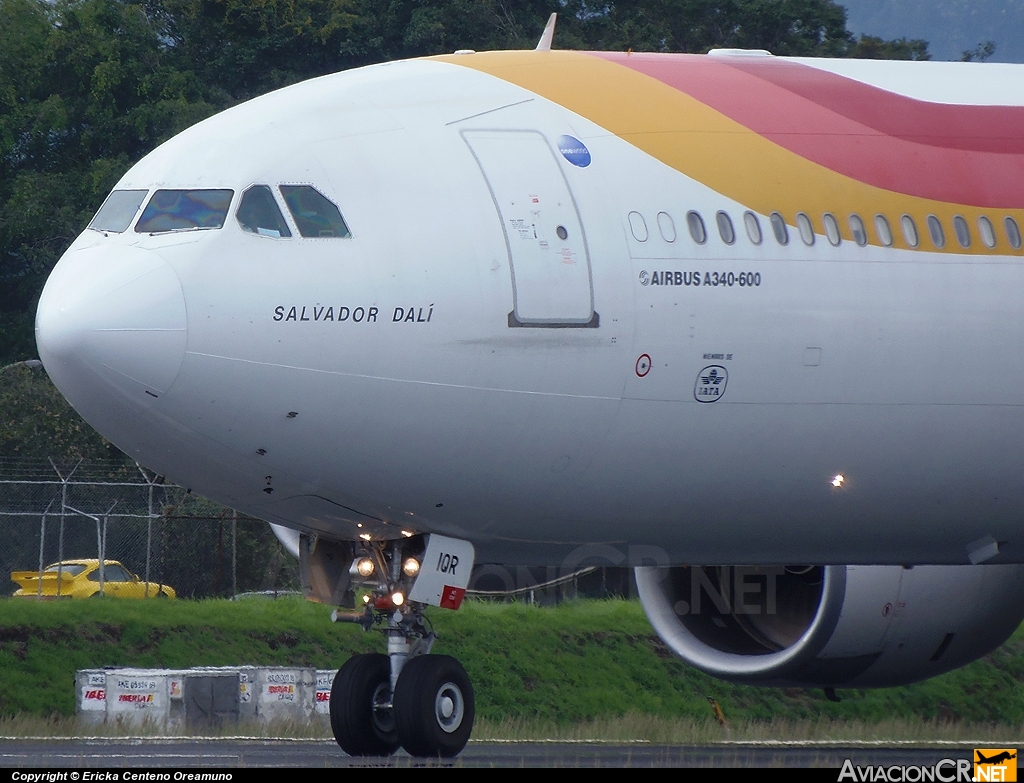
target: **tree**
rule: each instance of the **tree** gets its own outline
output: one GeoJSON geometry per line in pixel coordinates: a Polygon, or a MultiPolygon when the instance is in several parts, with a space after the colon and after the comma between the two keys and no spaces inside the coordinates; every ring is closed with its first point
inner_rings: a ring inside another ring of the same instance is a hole
{"type": "Polygon", "coordinates": [[[24,365],[6,366],[0,373],[0,411],[4,412],[0,420],[0,459],[21,458],[43,462],[51,457],[61,463],[81,458],[107,460],[121,465],[128,459],[121,451],[103,438],[79,416],[50,381],[44,370],[30,368],[24,365]]]}
{"type": "Polygon", "coordinates": [[[163,140],[216,111],[190,73],[168,64],[162,30],[152,23],[142,4],[107,0],[0,0],[0,362],[4,363],[35,356],[32,328],[35,306],[47,274],[66,247],[80,233],[108,191],[129,165],[163,140]]]}
{"type": "Polygon", "coordinates": [[[964,50],[960,59],[961,62],[985,62],[996,52],[996,42],[991,40],[979,43],[973,50],[964,50]]]}
{"type": "MultiPolygon", "coordinates": [[[[831,0],[558,0],[323,0],[0,0],[0,365],[34,356],[33,322],[37,299],[50,269],[95,212],[110,189],[128,167],[162,141],[199,120],[240,101],[313,76],[385,60],[469,49],[533,48],[553,7],[561,13],[555,46],[580,49],[703,52],[714,47],[764,48],[779,55],[928,58],[925,41],[854,39],[847,30],[845,9],[831,0]]],[[[980,60],[992,54],[985,43],[966,55],[980,60]]]]}
{"type": "Polygon", "coordinates": [[[912,60],[918,61],[931,59],[928,50],[928,42],[920,39],[909,40],[905,38],[887,41],[874,36],[862,35],[848,53],[852,57],[866,59],[912,60]]]}

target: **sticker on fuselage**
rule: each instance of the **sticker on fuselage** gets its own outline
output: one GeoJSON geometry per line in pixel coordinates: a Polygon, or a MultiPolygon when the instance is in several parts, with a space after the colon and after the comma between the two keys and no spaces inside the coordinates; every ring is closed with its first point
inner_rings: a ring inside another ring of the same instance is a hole
{"type": "Polygon", "coordinates": [[[694,396],[697,401],[703,403],[710,403],[718,401],[724,395],[728,380],[728,371],[722,365],[710,365],[703,368],[698,374],[694,389],[694,396]]]}
{"type": "Polygon", "coordinates": [[[579,140],[574,137],[567,135],[563,135],[559,137],[557,144],[560,152],[567,161],[573,165],[581,168],[589,165],[592,159],[589,151],[585,145],[579,140]]]}
{"type": "Polygon", "coordinates": [[[640,356],[637,361],[635,367],[636,375],[641,378],[645,377],[649,372],[651,368],[651,357],[645,353],[640,356]]]}

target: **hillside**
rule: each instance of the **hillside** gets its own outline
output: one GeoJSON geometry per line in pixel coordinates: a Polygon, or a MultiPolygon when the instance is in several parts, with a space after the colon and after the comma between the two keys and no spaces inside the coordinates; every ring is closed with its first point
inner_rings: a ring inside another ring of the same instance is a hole
{"type": "MultiPolygon", "coordinates": [[[[576,601],[553,607],[467,602],[459,612],[433,611],[430,615],[441,638],[435,650],[461,659],[475,684],[478,715],[487,721],[536,720],[563,725],[633,714],[700,722],[711,720],[708,698],[716,699],[732,724],[769,721],[810,722],[849,721],[875,723],[897,719],[1010,726],[1024,725],[1024,633],[1019,632],[998,652],[961,670],[909,687],[872,691],[840,690],[841,703],[829,702],[820,690],[757,688],[728,684],[709,678],[676,659],[654,635],[638,603],[625,601],[576,601]]],[[[109,600],[41,604],[4,598],[0,605],[0,718],[25,713],[40,716],[74,714],[72,675],[79,668],[119,665],[158,667],[243,664],[336,666],[353,652],[385,649],[381,634],[329,623],[328,608],[294,599],[230,601],[120,602],[109,600]]]]}

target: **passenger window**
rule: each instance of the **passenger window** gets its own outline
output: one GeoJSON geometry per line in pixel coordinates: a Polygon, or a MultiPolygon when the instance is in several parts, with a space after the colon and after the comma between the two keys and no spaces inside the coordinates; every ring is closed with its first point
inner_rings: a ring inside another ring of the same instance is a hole
{"type": "Polygon", "coordinates": [[[787,245],[789,240],[787,227],[785,221],[779,212],[772,212],[770,216],[770,221],[775,238],[780,245],[787,245]]]}
{"type": "Polygon", "coordinates": [[[865,224],[859,215],[855,214],[851,214],[849,218],[849,223],[852,235],[857,245],[862,246],[866,246],[868,241],[865,224]]]}
{"type": "Polygon", "coordinates": [[[762,234],[758,218],[753,212],[747,211],[744,215],[744,223],[748,237],[753,245],[760,245],[762,241],[762,234]]]}
{"type": "Polygon", "coordinates": [[[649,234],[645,219],[639,212],[631,211],[627,216],[631,232],[637,242],[646,242],[649,236],[649,234]]]}
{"type": "Polygon", "coordinates": [[[1021,235],[1018,225],[1012,217],[1007,216],[1004,220],[1004,224],[1009,241],[1013,249],[1017,250],[1021,249],[1022,242],[1021,235]]]}
{"type": "Polygon", "coordinates": [[[980,216],[978,220],[979,230],[982,240],[987,247],[992,248],[996,247],[996,237],[993,224],[987,216],[980,216]]]}
{"type": "Polygon", "coordinates": [[[116,190],[110,193],[88,227],[94,230],[121,233],[127,229],[138,212],[148,191],[144,190],[116,190]]]}
{"type": "Polygon", "coordinates": [[[300,232],[303,237],[351,237],[350,232],[337,206],[313,187],[305,185],[281,185],[280,190],[300,232]]]}
{"type": "Polygon", "coordinates": [[[234,191],[229,189],[173,190],[156,190],[135,227],[135,233],[153,233],[171,231],[203,229],[218,229],[223,226],[234,191]]]}
{"type": "Polygon", "coordinates": [[[292,236],[269,186],[263,185],[257,185],[248,189],[243,195],[236,213],[236,217],[243,230],[257,235],[279,238],[292,236]]]}
{"type": "Polygon", "coordinates": [[[806,213],[800,212],[797,215],[797,225],[800,236],[803,242],[809,246],[813,246],[815,239],[815,235],[812,223],[810,219],[806,213]]]}
{"type": "Polygon", "coordinates": [[[928,215],[927,222],[930,236],[933,243],[937,248],[943,248],[946,242],[941,222],[935,215],[928,215]]]}
{"type": "Polygon", "coordinates": [[[971,237],[969,227],[967,221],[961,215],[956,215],[953,219],[954,232],[959,243],[963,248],[968,248],[971,244],[971,237]]]}
{"type": "Polygon", "coordinates": [[[890,225],[886,217],[881,214],[877,214],[874,219],[876,231],[880,241],[885,247],[892,247],[894,240],[890,225]]]}
{"type": "Polygon", "coordinates": [[[919,243],[919,238],[915,222],[911,216],[904,214],[901,219],[901,224],[905,240],[911,248],[916,248],[919,243]]]}
{"type": "Polygon", "coordinates": [[[663,239],[668,243],[674,243],[677,237],[674,222],[669,214],[665,212],[658,212],[657,219],[659,230],[663,239]]]}
{"type": "Polygon", "coordinates": [[[687,223],[692,238],[698,244],[705,244],[707,237],[705,226],[701,216],[696,211],[691,211],[687,213],[687,223]]]}
{"type": "Polygon", "coordinates": [[[838,246],[841,242],[841,235],[838,222],[834,215],[826,212],[823,216],[823,223],[828,241],[834,246],[838,246]]]}
{"type": "Polygon", "coordinates": [[[725,244],[730,245],[734,243],[736,238],[733,224],[728,214],[722,210],[716,213],[716,220],[719,232],[722,240],[725,244]]]}

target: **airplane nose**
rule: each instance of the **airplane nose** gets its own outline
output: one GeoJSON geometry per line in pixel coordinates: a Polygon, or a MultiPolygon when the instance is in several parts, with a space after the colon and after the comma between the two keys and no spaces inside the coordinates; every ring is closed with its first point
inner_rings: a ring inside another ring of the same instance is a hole
{"type": "Polygon", "coordinates": [[[183,360],[187,333],[186,309],[182,289],[175,271],[156,253],[138,248],[101,246],[71,251],[62,258],[49,277],[39,301],[36,318],[36,339],[40,358],[54,383],[81,413],[109,400],[111,391],[117,391],[147,405],[167,391],[176,378],[183,360]]]}

